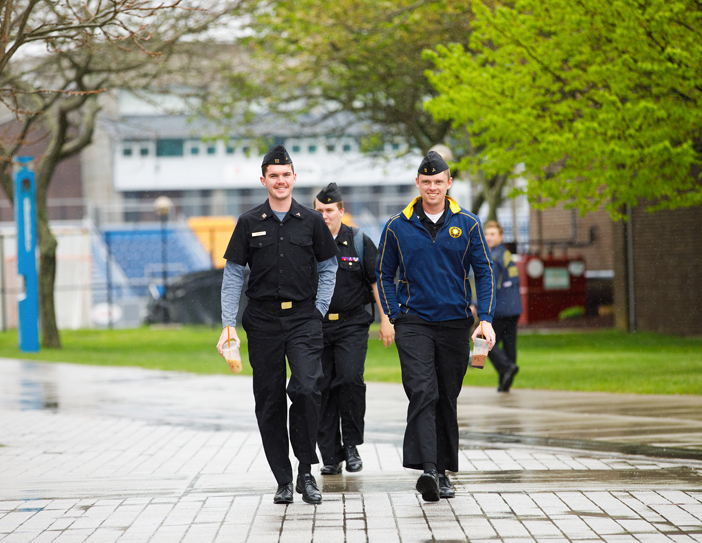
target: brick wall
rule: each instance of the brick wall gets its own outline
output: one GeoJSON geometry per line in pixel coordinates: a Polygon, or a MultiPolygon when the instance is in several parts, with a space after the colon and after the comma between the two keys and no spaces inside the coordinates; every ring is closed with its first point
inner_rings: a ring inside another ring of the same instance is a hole
{"type": "MultiPolygon", "coordinates": [[[[582,242],[588,241],[589,231],[590,226],[597,226],[596,239],[593,245],[588,247],[572,248],[567,250],[568,256],[582,256],[586,261],[587,269],[592,270],[613,270],[613,247],[612,242],[613,222],[604,210],[599,210],[582,217],[576,210],[575,219],[575,240],[582,242]]],[[[530,213],[530,243],[538,253],[538,245],[534,245],[539,238],[545,241],[554,240],[565,240],[570,238],[572,234],[572,214],[571,210],[559,207],[538,211],[532,209],[530,213]]],[[[555,245],[553,254],[557,256],[563,254],[562,246],[555,245]]],[[[542,245],[542,252],[545,257],[546,246],[542,245]]]]}
{"type": "Polygon", "coordinates": [[[613,224],[613,265],[614,273],[613,286],[614,308],[615,326],[622,330],[628,330],[629,317],[628,294],[627,253],[627,236],[626,223],[621,221],[613,224]]]}
{"type": "Polygon", "coordinates": [[[702,207],[669,211],[661,211],[651,214],[640,208],[635,208],[633,212],[633,240],[636,323],[637,329],[687,335],[702,334],[702,290],[699,283],[702,278],[702,244],[699,237],[702,232],[702,207]]]}
{"type": "MultiPolygon", "coordinates": [[[[83,193],[80,155],[75,155],[59,163],[54,172],[48,191],[48,197],[49,201],[70,200],[81,201],[83,193]]],[[[30,139],[33,143],[22,148],[16,156],[27,156],[38,157],[42,156],[48,145],[48,139],[40,128],[31,133],[30,139]]],[[[50,206],[49,211],[49,220],[79,220],[83,218],[84,212],[82,205],[50,206]]],[[[0,221],[14,221],[14,212],[4,191],[0,188],[0,221]]],[[[10,135],[16,128],[16,123],[12,122],[3,125],[3,129],[10,135]]]]}

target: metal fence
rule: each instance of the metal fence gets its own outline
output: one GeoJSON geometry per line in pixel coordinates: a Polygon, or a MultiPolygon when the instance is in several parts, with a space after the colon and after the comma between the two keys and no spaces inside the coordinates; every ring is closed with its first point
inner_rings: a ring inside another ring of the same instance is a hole
{"type": "MultiPolygon", "coordinates": [[[[224,267],[223,254],[234,227],[234,217],[218,213],[223,203],[211,197],[173,198],[173,209],[169,215],[159,218],[154,209],[153,200],[125,201],[113,204],[89,205],[78,199],[60,199],[49,202],[52,230],[58,239],[55,302],[59,327],[69,329],[89,327],[128,327],[140,325],[146,317],[150,306],[164,295],[165,288],[194,273],[224,267]],[[193,215],[209,211],[209,215],[193,215]],[[66,217],[76,220],[61,220],[66,217]]],[[[347,219],[361,228],[377,243],[386,220],[404,208],[415,194],[403,191],[351,192],[345,202],[347,219]]],[[[0,322],[3,330],[17,326],[17,300],[24,288],[17,273],[15,228],[13,222],[0,222],[0,322]]],[[[518,213],[516,222],[511,219],[516,206],[506,206],[497,212],[504,228],[506,241],[514,241],[513,225],[517,225],[520,250],[528,249],[528,211],[518,213]]],[[[242,212],[263,202],[266,194],[256,194],[245,204],[238,205],[242,212]]],[[[11,216],[10,204],[0,202],[0,218],[9,221],[11,216]]],[[[296,190],[296,199],[306,205],[311,204],[312,195],[296,190]]]]}

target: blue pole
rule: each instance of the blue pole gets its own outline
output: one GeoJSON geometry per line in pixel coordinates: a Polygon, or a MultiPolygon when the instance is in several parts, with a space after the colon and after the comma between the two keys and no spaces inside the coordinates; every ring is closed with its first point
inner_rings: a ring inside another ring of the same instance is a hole
{"type": "Polygon", "coordinates": [[[15,159],[14,190],[14,201],[15,219],[17,230],[17,252],[18,272],[21,288],[18,298],[19,314],[18,341],[20,350],[26,352],[39,352],[39,314],[37,260],[36,200],[35,177],[34,172],[29,168],[33,157],[20,157],[15,159]]]}

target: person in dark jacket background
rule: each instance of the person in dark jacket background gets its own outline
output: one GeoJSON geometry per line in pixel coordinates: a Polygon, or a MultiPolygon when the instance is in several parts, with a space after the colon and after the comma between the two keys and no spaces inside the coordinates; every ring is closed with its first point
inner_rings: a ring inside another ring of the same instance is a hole
{"type": "Polygon", "coordinates": [[[488,356],[499,375],[498,392],[508,392],[519,369],[516,363],[517,323],[522,312],[519,277],[518,270],[511,253],[503,243],[504,234],[501,225],[496,221],[488,221],[484,227],[485,238],[489,247],[494,265],[493,269],[497,291],[495,313],[492,322],[496,337],[495,347],[491,350],[488,356]]]}

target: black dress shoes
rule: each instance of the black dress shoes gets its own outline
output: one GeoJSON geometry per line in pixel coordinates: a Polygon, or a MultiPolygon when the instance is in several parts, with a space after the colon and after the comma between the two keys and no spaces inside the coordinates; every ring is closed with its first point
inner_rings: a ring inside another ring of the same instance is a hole
{"type": "Polygon", "coordinates": [[[335,464],[326,464],[322,467],[320,471],[321,475],[339,475],[342,471],[343,463],[339,462],[341,463],[335,464]]]}
{"type": "Polygon", "coordinates": [[[518,366],[514,365],[509,369],[502,375],[501,374],[498,388],[498,392],[509,392],[512,385],[513,381],[519,370],[518,366]]]}
{"type": "Polygon", "coordinates": [[[292,482],[281,485],[279,485],[273,500],[275,504],[289,504],[293,503],[293,487],[292,482]]]}
{"type": "Polygon", "coordinates": [[[432,502],[440,500],[439,477],[435,468],[422,474],[417,481],[416,486],[416,490],[421,494],[424,501],[432,502]]]}
{"type": "Polygon", "coordinates": [[[314,476],[310,474],[305,474],[303,475],[298,475],[296,486],[296,491],[301,494],[304,502],[311,504],[320,504],[322,501],[322,495],[317,486],[314,476]]]}
{"type": "Polygon", "coordinates": [[[357,472],[361,471],[363,467],[363,463],[361,458],[357,450],[356,446],[349,446],[345,447],[346,467],[347,472],[357,472]]]}
{"type": "Polygon", "coordinates": [[[455,498],[455,490],[448,476],[439,474],[439,490],[440,498],[455,498]]]}

